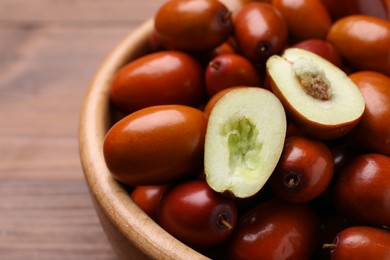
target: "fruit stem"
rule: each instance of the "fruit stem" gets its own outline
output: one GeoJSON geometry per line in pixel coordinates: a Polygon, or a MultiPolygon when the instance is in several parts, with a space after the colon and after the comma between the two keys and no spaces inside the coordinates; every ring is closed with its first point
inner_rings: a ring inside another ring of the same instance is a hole
{"type": "Polygon", "coordinates": [[[209,66],[215,70],[219,70],[219,69],[221,66],[220,62],[212,61],[210,61],[209,64],[209,66]]]}
{"type": "Polygon", "coordinates": [[[229,22],[232,18],[232,12],[229,11],[223,14],[225,15],[222,16],[222,20],[223,24],[225,24],[229,22]]]}
{"type": "Polygon", "coordinates": [[[225,227],[229,230],[230,230],[234,227],[226,220],[225,215],[220,215],[219,219],[218,221],[221,226],[225,227]]]}
{"type": "Polygon", "coordinates": [[[294,178],[290,178],[288,182],[288,187],[294,187],[295,186],[295,182],[294,178]]]}
{"type": "Polygon", "coordinates": [[[336,244],[323,244],[322,247],[322,249],[329,249],[334,250],[336,248],[336,244]]]}

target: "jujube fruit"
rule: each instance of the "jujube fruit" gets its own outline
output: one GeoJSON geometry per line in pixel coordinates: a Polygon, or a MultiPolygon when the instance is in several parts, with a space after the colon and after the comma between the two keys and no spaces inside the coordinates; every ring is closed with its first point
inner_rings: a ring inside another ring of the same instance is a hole
{"type": "Polygon", "coordinates": [[[287,26],[280,12],[271,4],[259,2],[254,2],[246,5],[237,12],[233,19],[234,29],[234,38],[236,39],[238,47],[242,54],[252,61],[260,62],[264,62],[272,55],[280,52],[284,47],[286,43],[288,34],[287,30],[287,26]]]}
{"type": "Polygon", "coordinates": [[[365,105],[363,96],[356,84],[340,69],[327,60],[312,52],[303,49],[295,48],[289,48],[284,51],[283,56],[274,55],[268,59],[266,64],[268,80],[273,91],[283,104],[285,109],[291,120],[297,127],[310,136],[315,138],[324,140],[335,139],[343,136],[353,129],[359,122],[363,114],[365,105]]]}
{"type": "Polygon", "coordinates": [[[277,196],[282,199],[291,202],[302,203],[310,201],[316,198],[324,192],[328,187],[332,179],[334,168],[333,157],[328,147],[322,142],[302,137],[291,137],[286,139],[284,148],[278,164],[274,172],[271,177],[270,182],[272,189],[277,196]]]}
{"type": "Polygon", "coordinates": [[[389,176],[390,162],[390,157],[379,154],[365,154],[359,156],[340,169],[334,181],[332,188],[334,203],[343,215],[347,218],[359,224],[364,224],[380,226],[390,226],[390,180],[389,176]]]}
{"type": "Polygon", "coordinates": [[[249,60],[242,56],[237,54],[222,54],[217,56],[208,63],[205,74],[205,84],[208,95],[212,96],[219,91],[230,87],[239,86],[260,86],[260,75],[255,66],[249,60]]]}
{"type": "Polygon", "coordinates": [[[243,259],[310,259],[310,258],[317,246],[319,227],[319,220],[312,208],[305,204],[295,204],[272,199],[262,203],[245,214],[238,222],[230,240],[229,249],[229,257],[236,260],[243,259]]]}
{"type": "Polygon", "coordinates": [[[351,15],[340,19],[333,23],[327,35],[327,40],[333,44],[340,53],[350,64],[353,68],[360,70],[372,70],[390,75],[390,22],[374,17],[363,15],[351,15]]]}
{"type": "Polygon", "coordinates": [[[331,18],[324,4],[319,0],[273,0],[272,3],[282,14],[286,22],[288,28],[289,36],[296,41],[299,41],[314,38],[321,39],[325,39],[328,31],[332,23],[331,18]]]}
{"type": "Polygon", "coordinates": [[[237,211],[234,201],[222,196],[211,189],[204,180],[191,180],[179,184],[173,187],[163,195],[158,211],[158,223],[167,231],[186,244],[195,248],[203,248],[215,246],[225,241],[234,229],[237,219],[237,211]]]}
{"type": "Polygon", "coordinates": [[[362,92],[365,102],[365,110],[359,123],[348,135],[347,140],[352,146],[357,147],[365,151],[379,153],[390,156],[390,77],[374,71],[361,71],[348,75],[356,84],[362,92]]]}
{"type": "Polygon", "coordinates": [[[192,106],[198,106],[203,100],[205,93],[203,82],[203,69],[197,60],[188,54],[177,51],[162,51],[143,56],[127,64],[118,71],[115,76],[111,85],[110,92],[111,101],[119,108],[125,112],[130,113],[149,106],[169,104],[178,104],[192,106]]]}
{"type": "Polygon", "coordinates": [[[166,47],[180,50],[191,51],[204,51],[213,49],[225,41],[229,37],[232,30],[232,22],[231,13],[224,4],[216,0],[170,0],[160,7],[155,16],[155,29],[158,37],[166,47]]]}
{"type": "Polygon", "coordinates": [[[151,218],[155,220],[157,217],[157,211],[160,200],[162,196],[167,189],[169,185],[145,185],[141,186],[138,186],[133,189],[130,194],[130,196],[135,203],[151,218]]]}
{"type": "Polygon", "coordinates": [[[390,258],[390,231],[367,226],[354,226],[345,229],[338,233],[333,243],[324,245],[324,250],[330,249],[331,257],[332,260],[337,260],[352,259],[350,260],[368,259],[385,260],[390,258]]]}
{"type": "Polygon", "coordinates": [[[164,184],[198,174],[202,169],[204,144],[207,122],[207,116],[201,111],[191,107],[180,105],[162,105],[160,106],[153,106],[139,110],[127,116],[112,126],[106,135],[103,147],[105,161],[114,178],[119,181],[128,185],[155,185],[164,184]]]}

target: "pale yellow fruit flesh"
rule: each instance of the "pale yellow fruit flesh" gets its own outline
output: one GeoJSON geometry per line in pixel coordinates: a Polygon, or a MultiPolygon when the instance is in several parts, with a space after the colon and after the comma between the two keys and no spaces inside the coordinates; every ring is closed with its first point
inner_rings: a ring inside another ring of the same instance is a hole
{"type": "Polygon", "coordinates": [[[249,88],[240,88],[230,91],[216,103],[210,115],[206,136],[205,147],[205,169],[206,179],[210,187],[218,192],[228,192],[239,198],[251,197],[261,189],[272,173],[280,157],[283,148],[286,131],[286,116],[282,105],[275,95],[264,89],[247,87],[249,88]]]}
{"type": "Polygon", "coordinates": [[[324,125],[339,125],[344,123],[353,121],[361,117],[365,106],[364,99],[359,89],[345,73],[331,63],[319,56],[311,52],[305,50],[294,48],[290,48],[284,52],[283,57],[275,55],[268,59],[267,64],[267,70],[272,79],[279,90],[297,112],[309,120],[324,125]],[[307,93],[300,85],[296,77],[297,69],[300,74],[299,70],[317,70],[317,73],[323,76],[329,85],[329,98],[323,99],[314,97],[307,93]],[[301,60],[306,60],[307,69],[302,66],[294,66],[295,63],[303,61],[301,60]]]}

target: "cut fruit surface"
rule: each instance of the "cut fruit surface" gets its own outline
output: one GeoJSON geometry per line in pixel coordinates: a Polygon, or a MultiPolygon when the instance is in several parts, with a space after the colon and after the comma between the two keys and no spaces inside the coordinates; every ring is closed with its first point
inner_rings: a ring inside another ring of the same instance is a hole
{"type": "Polygon", "coordinates": [[[332,139],[340,137],[350,131],[359,121],[364,111],[365,104],[363,96],[356,84],[341,70],[325,59],[311,52],[302,49],[294,48],[285,49],[283,56],[272,56],[267,62],[267,71],[273,92],[277,95],[283,104],[287,112],[300,128],[316,138],[325,139],[332,139]]]}
{"type": "Polygon", "coordinates": [[[241,87],[228,92],[218,100],[211,112],[208,123],[205,144],[205,159],[204,157],[206,180],[210,187],[218,192],[226,192],[240,198],[250,197],[259,191],[271,175],[279,159],[283,148],[286,131],[286,116],[282,104],[274,94],[267,90],[254,87],[241,87]]]}

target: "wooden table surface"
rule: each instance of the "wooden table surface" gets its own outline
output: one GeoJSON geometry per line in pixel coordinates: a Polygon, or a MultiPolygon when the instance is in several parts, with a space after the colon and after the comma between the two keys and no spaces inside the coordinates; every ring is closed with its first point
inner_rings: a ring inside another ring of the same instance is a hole
{"type": "Polygon", "coordinates": [[[101,227],[90,198],[79,159],[77,133],[78,129],[79,112],[84,94],[96,70],[109,51],[134,28],[147,18],[152,17],[164,0],[36,0],[32,1],[20,0],[0,0],[0,196],[0,259],[117,259],[101,227]]]}

